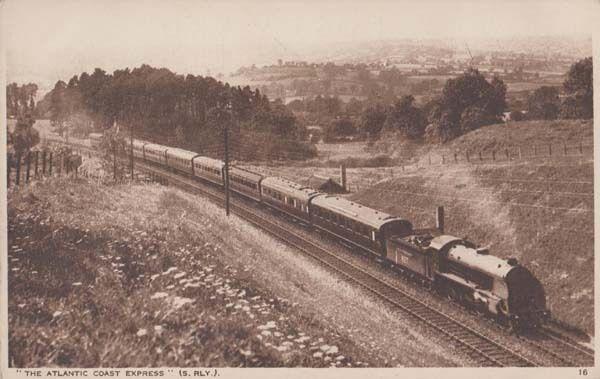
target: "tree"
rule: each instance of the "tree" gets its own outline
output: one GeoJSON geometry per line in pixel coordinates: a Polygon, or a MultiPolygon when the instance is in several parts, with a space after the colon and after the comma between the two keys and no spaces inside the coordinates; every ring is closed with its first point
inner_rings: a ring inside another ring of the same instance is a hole
{"type": "Polygon", "coordinates": [[[365,134],[370,137],[374,137],[379,134],[383,127],[386,120],[387,116],[386,108],[380,103],[375,104],[370,106],[365,110],[361,116],[359,124],[361,132],[365,134]]]}
{"type": "Polygon", "coordinates": [[[510,120],[513,121],[521,121],[525,119],[525,116],[523,112],[516,110],[515,110],[510,113],[510,120]]]}
{"type": "Polygon", "coordinates": [[[592,56],[579,61],[572,65],[563,84],[563,88],[568,96],[563,103],[562,112],[564,117],[569,118],[593,118],[593,69],[592,56]]]}
{"type": "Polygon", "coordinates": [[[560,109],[559,91],[557,87],[543,86],[534,91],[528,98],[528,118],[533,119],[537,119],[552,120],[558,117],[560,109]]]}
{"type": "Polygon", "coordinates": [[[363,103],[355,98],[351,98],[349,102],[345,105],[345,113],[352,116],[359,116],[363,110],[363,103]]]}
{"type": "MultiPolygon", "coordinates": [[[[209,77],[189,75],[178,75],[164,68],[157,69],[145,64],[137,68],[117,70],[110,74],[97,67],[91,75],[85,72],[71,78],[67,83],[59,81],[43,100],[55,125],[62,129],[69,123],[81,124],[79,129],[84,131],[93,126],[102,129],[110,128],[114,123],[134,132],[135,136],[157,142],[164,141],[186,149],[199,149],[222,141],[221,124],[212,122],[211,110],[227,103],[231,103],[232,135],[241,135],[239,128],[273,138],[290,138],[298,140],[297,123],[294,114],[280,102],[271,103],[262,91],[238,86],[233,87],[209,77]]],[[[322,108],[335,107],[337,100],[323,101],[322,108]]]]}
{"type": "Polygon", "coordinates": [[[12,143],[14,151],[18,155],[25,154],[34,146],[38,144],[40,140],[39,133],[33,126],[35,122],[30,112],[25,115],[19,116],[14,131],[10,134],[9,139],[12,143]]]}
{"type": "Polygon", "coordinates": [[[326,129],[325,134],[325,141],[328,142],[334,140],[339,137],[346,137],[354,135],[356,133],[356,129],[353,122],[348,118],[344,117],[342,118],[338,118],[334,120],[330,123],[326,129]]]}
{"type": "Polygon", "coordinates": [[[490,83],[475,69],[470,69],[458,77],[447,81],[443,89],[441,98],[428,107],[431,125],[428,134],[429,138],[437,139],[444,142],[461,134],[478,128],[482,126],[500,122],[506,105],[506,87],[501,79],[494,77],[490,83]]]}
{"type": "Polygon", "coordinates": [[[33,114],[35,106],[35,98],[38,88],[37,84],[33,83],[24,84],[20,86],[16,83],[10,83],[6,88],[7,115],[10,117],[20,117],[27,113],[31,115],[33,114]]]}
{"type": "Polygon", "coordinates": [[[65,122],[67,118],[69,110],[67,104],[67,96],[66,89],[67,87],[64,81],[60,80],[55,84],[54,88],[50,94],[50,119],[52,124],[57,128],[60,135],[62,135],[65,122]]]}
{"type": "Polygon", "coordinates": [[[273,104],[270,117],[271,132],[280,136],[288,138],[296,138],[296,121],[294,116],[292,112],[288,109],[280,102],[273,104]]]}
{"type": "Polygon", "coordinates": [[[415,99],[411,94],[398,100],[391,108],[387,116],[383,127],[388,130],[400,131],[405,136],[413,139],[422,137],[424,133],[426,124],[425,117],[421,109],[417,108],[414,104],[415,99]]]}
{"type": "Polygon", "coordinates": [[[450,112],[446,111],[442,111],[438,118],[437,118],[425,128],[425,140],[431,143],[443,143],[448,141],[458,136],[460,132],[456,127],[457,121],[450,112]]]}

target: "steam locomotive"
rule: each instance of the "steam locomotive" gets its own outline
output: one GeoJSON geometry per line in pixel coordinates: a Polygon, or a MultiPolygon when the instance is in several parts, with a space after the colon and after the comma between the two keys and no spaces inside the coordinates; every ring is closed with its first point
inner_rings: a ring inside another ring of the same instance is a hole
{"type": "MultiPolygon", "coordinates": [[[[341,197],[323,193],[279,177],[271,177],[232,166],[229,170],[230,189],[237,194],[283,213],[400,269],[409,273],[430,288],[458,302],[494,317],[501,323],[515,330],[523,330],[537,328],[549,318],[549,312],[546,307],[546,296],[540,281],[514,259],[505,260],[490,254],[488,250],[458,237],[443,234],[437,229],[415,229],[410,221],[368,207],[341,197]]],[[[134,158],[155,165],[220,186],[225,183],[224,162],[203,156],[193,152],[134,139],[132,145],[134,158]]],[[[103,135],[93,133],[90,137],[92,147],[99,147],[103,135]]]]}

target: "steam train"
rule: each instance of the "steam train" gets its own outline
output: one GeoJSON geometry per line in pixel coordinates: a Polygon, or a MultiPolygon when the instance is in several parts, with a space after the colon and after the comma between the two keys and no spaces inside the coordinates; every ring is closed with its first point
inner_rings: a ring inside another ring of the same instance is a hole
{"type": "MultiPolygon", "coordinates": [[[[359,249],[367,254],[409,273],[430,288],[458,302],[494,317],[501,323],[515,330],[533,329],[544,323],[549,318],[543,286],[529,271],[514,259],[505,260],[490,254],[487,249],[481,248],[466,240],[442,233],[436,229],[415,229],[410,221],[368,207],[341,197],[323,193],[279,177],[271,177],[232,166],[229,170],[230,190],[239,195],[281,212],[329,235],[359,249]]],[[[134,139],[132,145],[134,158],[155,165],[220,186],[225,183],[224,162],[203,156],[193,152],[134,139]]],[[[98,147],[103,139],[101,134],[91,134],[90,139],[92,147],[98,147]]]]}

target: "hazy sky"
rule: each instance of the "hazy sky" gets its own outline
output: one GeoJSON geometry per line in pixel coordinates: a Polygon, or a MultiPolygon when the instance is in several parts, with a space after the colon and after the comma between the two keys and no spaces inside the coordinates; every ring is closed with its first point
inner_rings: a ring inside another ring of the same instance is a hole
{"type": "Polygon", "coordinates": [[[110,72],[117,68],[138,66],[143,63],[167,67],[179,73],[204,74],[209,67],[213,72],[231,72],[243,64],[271,62],[280,57],[284,59],[299,59],[312,49],[334,42],[365,41],[384,39],[430,37],[446,37],[469,40],[475,37],[490,38],[525,35],[571,35],[590,36],[593,23],[592,15],[600,9],[596,2],[588,1],[384,1],[379,2],[367,1],[134,1],[121,0],[85,1],[48,1],[8,0],[2,3],[2,34],[6,51],[8,80],[31,80],[48,84],[100,66],[110,72]]]}

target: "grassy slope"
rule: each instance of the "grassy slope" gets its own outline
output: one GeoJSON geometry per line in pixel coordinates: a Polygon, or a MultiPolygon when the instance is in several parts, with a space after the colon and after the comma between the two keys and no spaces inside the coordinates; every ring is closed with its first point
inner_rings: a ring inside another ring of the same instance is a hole
{"type": "Polygon", "coordinates": [[[539,121],[521,121],[487,126],[466,134],[448,143],[444,148],[451,150],[457,149],[462,150],[469,149],[475,151],[480,149],[487,150],[495,149],[499,150],[513,146],[527,147],[536,144],[543,146],[552,143],[556,144],[565,142],[569,145],[575,145],[581,142],[588,145],[593,144],[593,120],[567,120],[539,121]]]}
{"type": "MultiPolygon", "coordinates": [[[[494,164],[429,166],[423,163],[421,169],[405,174],[396,172],[396,178],[384,180],[366,190],[351,196],[366,204],[412,219],[416,225],[433,226],[435,205],[445,205],[447,212],[447,232],[461,236],[467,236],[477,243],[490,246],[493,253],[504,257],[515,256],[538,276],[545,285],[551,309],[557,317],[593,334],[593,265],[594,259],[593,208],[593,167],[591,152],[584,149],[584,155],[565,159],[560,155],[549,158],[494,164]]],[[[463,136],[441,147],[448,151],[459,150],[498,149],[517,145],[524,146],[561,142],[592,144],[593,122],[576,120],[548,122],[531,121],[486,127],[463,136]]],[[[414,157],[422,162],[426,159],[424,154],[414,157]]]]}
{"type": "Polygon", "coordinates": [[[227,220],[218,208],[208,202],[177,190],[154,185],[108,186],[79,181],[75,183],[60,179],[52,179],[9,194],[9,361],[12,366],[237,366],[328,366],[337,361],[340,366],[434,366],[461,365],[465,362],[445,350],[408,323],[405,318],[366,298],[362,292],[336,279],[304,258],[233,217],[227,220]],[[321,355],[325,345],[337,347],[321,355]]]}

